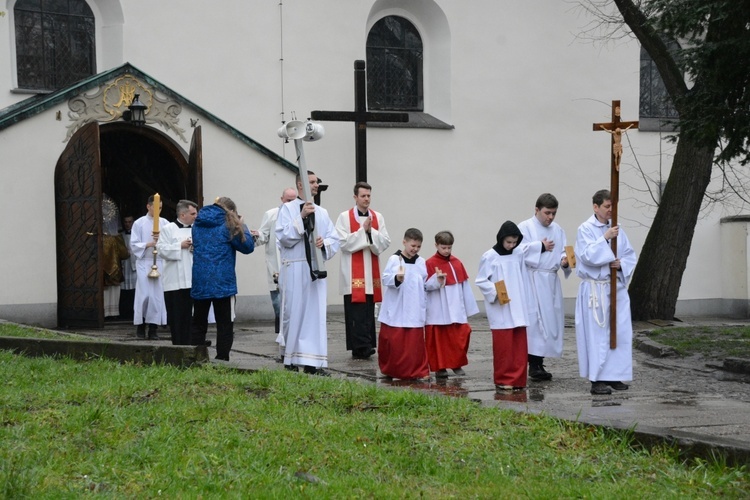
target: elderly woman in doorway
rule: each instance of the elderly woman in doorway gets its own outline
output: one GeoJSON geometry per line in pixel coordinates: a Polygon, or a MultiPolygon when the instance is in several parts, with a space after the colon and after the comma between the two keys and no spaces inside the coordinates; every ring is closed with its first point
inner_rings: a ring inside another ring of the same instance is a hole
{"type": "Polygon", "coordinates": [[[193,267],[191,295],[194,301],[192,345],[205,345],[209,310],[213,303],[217,329],[216,359],[228,361],[233,341],[233,328],[232,301],[237,292],[235,265],[237,251],[247,255],[254,251],[254,239],[237,210],[236,204],[229,197],[219,197],[213,205],[203,207],[199,212],[192,229],[193,252],[193,267]]]}

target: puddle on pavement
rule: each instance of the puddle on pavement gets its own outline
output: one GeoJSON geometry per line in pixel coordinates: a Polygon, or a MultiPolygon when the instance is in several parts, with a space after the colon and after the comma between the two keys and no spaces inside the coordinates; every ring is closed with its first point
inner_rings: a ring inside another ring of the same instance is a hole
{"type": "Polygon", "coordinates": [[[697,406],[698,402],[694,399],[690,400],[684,399],[686,400],[679,399],[675,400],[660,401],[659,404],[667,405],[682,406],[697,406]]]}
{"type": "Polygon", "coordinates": [[[429,380],[396,380],[380,379],[377,383],[393,387],[407,387],[423,391],[439,393],[442,395],[457,397],[465,397],[469,395],[469,390],[463,386],[463,381],[459,379],[437,380],[439,381],[429,380]]]}
{"type": "Polygon", "coordinates": [[[493,398],[497,401],[514,402],[520,403],[528,402],[528,395],[526,390],[510,391],[496,392],[493,398]]]}
{"type": "Polygon", "coordinates": [[[622,404],[621,402],[614,400],[593,400],[592,403],[592,408],[601,407],[608,407],[621,406],[622,404]]]}

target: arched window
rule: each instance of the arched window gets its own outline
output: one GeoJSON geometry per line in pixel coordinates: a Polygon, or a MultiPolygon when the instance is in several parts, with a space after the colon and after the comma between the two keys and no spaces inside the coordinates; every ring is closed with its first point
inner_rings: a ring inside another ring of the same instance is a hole
{"type": "Polygon", "coordinates": [[[367,97],[369,110],[424,111],[423,77],[423,49],[421,37],[412,23],[400,16],[387,16],[376,22],[369,32],[366,44],[367,74],[367,97]]]}
{"type": "MultiPolygon", "coordinates": [[[[663,81],[653,60],[645,49],[641,46],[640,55],[640,92],[639,115],[639,131],[656,131],[674,126],[667,126],[668,121],[674,123],[679,116],[667,92],[663,81]]],[[[676,42],[668,43],[669,50],[673,53],[681,48],[676,42]]]]}
{"type": "Polygon", "coordinates": [[[16,47],[16,58],[18,87],[22,89],[39,90],[54,90],[96,73],[95,24],[93,12],[84,0],[18,0],[14,8],[16,47]]]}

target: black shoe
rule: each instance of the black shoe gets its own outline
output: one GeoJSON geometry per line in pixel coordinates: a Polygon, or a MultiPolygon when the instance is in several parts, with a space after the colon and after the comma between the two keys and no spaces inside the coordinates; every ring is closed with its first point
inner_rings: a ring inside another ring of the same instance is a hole
{"type": "Polygon", "coordinates": [[[158,341],[162,339],[155,333],[157,332],[152,332],[154,333],[149,333],[148,338],[148,340],[151,340],[158,341]]]}
{"type": "Polygon", "coordinates": [[[528,376],[529,378],[536,381],[544,381],[552,379],[552,374],[546,371],[543,364],[529,364],[528,376]]]}
{"type": "Polygon", "coordinates": [[[611,390],[607,383],[603,382],[592,382],[591,390],[590,391],[592,395],[607,395],[611,394],[611,390]]]}
{"type": "Polygon", "coordinates": [[[295,372],[298,372],[298,367],[295,365],[284,365],[284,369],[287,370],[295,372]]]}
{"type": "Polygon", "coordinates": [[[204,341],[203,345],[207,346],[208,347],[212,345],[212,341],[211,340],[208,340],[204,341]]]}
{"type": "Polygon", "coordinates": [[[612,389],[617,390],[628,390],[629,386],[626,384],[619,381],[607,381],[603,383],[611,387],[612,389]]]}
{"type": "Polygon", "coordinates": [[[229,357],[228,355],[224,356],[216,355],[215,358],[216,360],[229,361],[229,357]]]}
{"type": "Polygon", "coordinates": [[[311,375],[314,375],[326,377],[330,377],[330,373],[322,368],[318,368],[311,366],[304,366],[304,370],[303,368],[304,373],[311,375]]]}

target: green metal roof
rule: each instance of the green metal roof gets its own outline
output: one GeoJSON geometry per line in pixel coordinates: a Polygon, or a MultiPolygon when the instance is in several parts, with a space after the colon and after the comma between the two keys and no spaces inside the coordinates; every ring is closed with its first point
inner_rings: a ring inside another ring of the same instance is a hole
{"type": "Polygon", "coordinates": [[[45,111],[91,89],[99,86],[123,74],[130,74],[146,82],[151,86],[166,95],[197,110],[209,121],[228,132],[235,138],[284,167],[294,172],[298,172],[298,167],[281,156],[262,145],[215,115],[209,112],[135,67],[128,62],[123,65],[90,77],[48,94],[34,96],[0,110],[0,131],[22,121],[45,111]]]}

